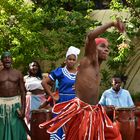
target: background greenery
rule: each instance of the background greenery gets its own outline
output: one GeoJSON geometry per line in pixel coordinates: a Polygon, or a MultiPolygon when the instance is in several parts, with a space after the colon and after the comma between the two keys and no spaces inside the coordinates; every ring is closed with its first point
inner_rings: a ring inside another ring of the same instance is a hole
{"type": "MultiPolygon", "coordinates": [[[[49,70],[55,68],[58,60],[65,56],[65,52],[69,46],[73,45],[81,49],[84,45],[84,41],[87,31],[91,30],[102,24],[90,17],[95,7],[94,0],[34,0],[28,3],[23,0],[1,0],[0,3],[0,55],[4,50],[9,50],[12,52],[14,59],[14,67],[20,69],[25,73],[27,69],[28,63],[35,59],[40,61],[44,60],[48,60],[51,64],[49,70]]],[[[111,48],[110,58],[107,63],[108,69],[102,70],[102,80],[101,84],[106,87],[109,86],[112,73],[111,72],[120,74],[124,78],[126,79],[125,73],[130,57],[129,57],[133,52],[133,44],[131,41],[135,37],[140,35],[139,29],[140,23],[140,0],[127,0],[125,5],[119,0],[112,0],[109,5],[109,8],[116,11],[120,11],[125,10],[131,13],[129,20],[123,19],[123,17],[119,17],[126,23],[127,34],[119,34],[116,30],[112,30],[110,34],[107,32],[101,36],[106,37],[110,40],[111,48]],[[129,45],[127,48],[123,47],[119,50],[117,46],[123,42],[129,45]]],[[[112,21],[117,17],[112,15],[112,21]]]]}

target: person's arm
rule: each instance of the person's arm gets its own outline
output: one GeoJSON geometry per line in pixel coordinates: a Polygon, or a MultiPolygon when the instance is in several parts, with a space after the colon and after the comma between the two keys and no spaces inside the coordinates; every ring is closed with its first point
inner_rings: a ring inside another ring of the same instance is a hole
{"type": "Polygon", "coordinates": [[[105,93],[103,93],[99,101],[99,104],[103,106],[107,105],[106,104],[106,102],[105,93]]]}
{"type": "Polygon", "coordinates": [[[21,97],[21,111],[20,109],[21,113],[20,115],[19,113],[20,117],[23,117],[24,119],[25,114],[26,100],[26,95],[24,83],[23,77],[21,73],[19,73],[19,86],[21,97]]]}
{"type": "Polygon", "coordinates": [[[50,85],[52,88],[52,83],[55,83],[47,76],[46,78],[42,80],[42,83],[41,83],[46,93],[50,95],[54,100],[58,100],[57,97],[56,99],[52,91],[51,90],[50,85]]]}
{"type": "Polygon", "coordinates": [[[127,100],[128,102],[128,107],[134,107],[135,106],[131,97],[131,95],[128,90],[128,96],[127,100]]]}
{"type": "Polygon", "coordinates": [[[90,61],[92,59],[94,62],[96,59],[96,49],[95,38],[96,38],[101,34],[105,32],[108,28],[115,27],[121,32],[124,32],[125,28],[123,23],[119,20],[118,20],[114,22],[110,22],[99,27],[94,30],[90,31],[87,36],[85,46],[85,55],[86,57],[90,57],[90,61]]]}

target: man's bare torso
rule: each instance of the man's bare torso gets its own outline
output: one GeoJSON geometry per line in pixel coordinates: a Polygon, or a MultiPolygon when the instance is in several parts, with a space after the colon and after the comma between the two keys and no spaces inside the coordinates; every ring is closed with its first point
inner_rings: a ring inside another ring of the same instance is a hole
{"type": "Polygon", "coordinates": [[[86,59],[88,58],[85,58],[81,61],[79,69],[77,76],[76,83],[75,88],[76,86],[76,94],[78,98],[85,102],[89,104],[94,105],[98,103],[98,91],[100,82],[99,71],[99,65],[95,65],[91,64],[91,62],[86,59]]]}
{"type": "Polygon", "coordinates": [[[5,70],[4,68],[1,72],[0,70],[0,97],[10,97],[15,96],[19,94],[18,92],[19,88],[19,79],[20,81],[19,72],[17,70],[13,69],[5,70]]]}

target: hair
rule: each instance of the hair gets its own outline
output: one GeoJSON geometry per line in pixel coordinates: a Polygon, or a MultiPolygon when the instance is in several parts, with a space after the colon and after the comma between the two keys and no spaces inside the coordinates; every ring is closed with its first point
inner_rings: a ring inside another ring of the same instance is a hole
{"type": "Polygon", "coordinates": [[[117,78],[119,78],[123,83],[122,76],[121,75],[113,75],[112,79],[117,78]]]}
{"type": "MultiPolygon", "coordinates": [[[[40,77],[38,78],[43,79],[42,72],[40,65],[37,61],[32,61],[29,65],[30,65],[32,63],[36,63],[38,66],[38,72],[36,73],[36,77],[40,77]]],[[[31,76],[30,67],[31,66],[28,66],[28,75],[31,76]]]]}

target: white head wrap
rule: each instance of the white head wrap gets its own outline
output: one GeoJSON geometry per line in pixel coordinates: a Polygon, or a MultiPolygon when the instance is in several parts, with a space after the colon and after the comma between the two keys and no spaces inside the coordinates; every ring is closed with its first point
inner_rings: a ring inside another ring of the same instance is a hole
{"type": "Polygon", "coordinates": [[[76,60],[78,55],[79,55],[80,51],[81,50],[73,46],[70,46],[68,49],[67,53],[66,54],[66,58],[70,55],[72,54],[76,56],[76,60]]]}

